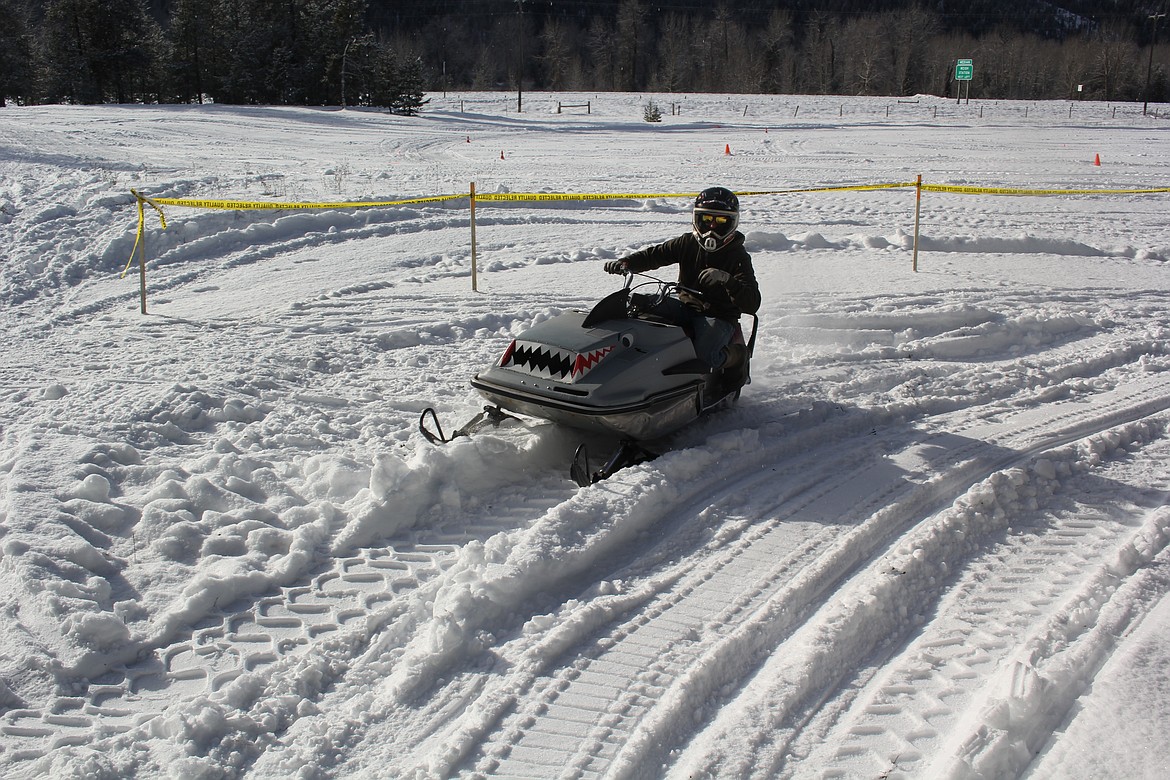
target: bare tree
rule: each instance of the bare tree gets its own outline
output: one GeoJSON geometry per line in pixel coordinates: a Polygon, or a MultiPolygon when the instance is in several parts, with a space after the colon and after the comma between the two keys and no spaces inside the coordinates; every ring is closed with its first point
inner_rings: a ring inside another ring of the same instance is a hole
{"type": "Polygon", "coordinates": [[[644,46],[643,28],[647,13],[640,0],[622,0],[617,16],[616,63],[619,90],[636,91],[641,85],[638,77],[640,60],[643,54],[639,49],[644,46]]]}
{"type": "Polygon", "coordinates": [[[744,92],[749,85],[758,82],[763,69],[762,58],[748,42],[748,36],[745,28],[726,3],[716,8],[714,19],[722,46],[722,60],[715,89],[730,92],[744,92]]]}
{"type": "Polygon", "coordinates": [[[836,70],[838,23],[837,19],[821,12],[812,14],[807,24],[801,54],[803,65],[800,78],[795,85],[797,90],[813,93],[834,93],[838,91],[836,70]]]}
{"type": "Polygon", "coordinates": [[[569,75],[569,69],[572,58],[572,50],[569,38],[569,31],[565,24],[555,19],[547,19],[540,35],[542,51],[539,59],[543,67],[543,83],[548,89],[557,90],[566,89],[569,75]]]}
{"type": "Polygon", "coordinates": [[[656,89],[670,92],[682,90],[692,79],[694,58],[691,46],[691,22],[688,17],[675,13],[668,13],[660,22],[657,67],[649,83],[656,89]]]}
{"type": "Polygon", "coordinates": [[[849,52],[847,67],[842,68],[842,87],[848,93],[862,95],[889,94],[893,69],[890,48],[885,44],[881,19],[871,15],[848,20],[842,27],[841,36],[843,44],[849,52]]]}
{"type": "Polygon", "coordinates": [[[607,22],[600,17],[593,17],[590,22],[587,40],[587,47],[589,54],[589,59],[593,67],[591,86],[600,89],[619,89],[616,76],[617,68],[616,64],[617,58],[613,45],[614,37],[613,30],[607,22]]]}
{"type": "Polygon", "coordinates": [[[792,12],[785,10],[773,10],[758,42],[762,58],[761,81],[758,86],[761,91],[788,92],[795,90],[794,73],[796,58],[795,38],[792,12]]]}
{"type": "Polygon", "coordinates": [[[885,15],[887,40],[891,48],[892,78],[889,88],[894,94],[905,95],[927,90],[929,79],[925,67],[925,54],[927,41],[939,30],[938,18],[934,13],[916,5],[885,15]]]}
{"type": "Polygon", "coordinates": [[[1089,84],[1107,101],[1124,97],[1132,99],[1136,97],[1135,86],[1135,75],[1138,63],[1138,51],[1135,44],[1124,37],[1121,29],[1115,25],[1107,25],[1101,29],[1091,44],[1094,54],[1090,73],[1089,84]]]}

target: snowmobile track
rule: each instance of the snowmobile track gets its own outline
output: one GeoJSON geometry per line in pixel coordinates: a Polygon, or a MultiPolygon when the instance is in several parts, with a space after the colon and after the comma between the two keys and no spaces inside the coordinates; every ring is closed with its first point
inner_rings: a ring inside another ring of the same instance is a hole
{"type": "MultiPolygon", "coordinates": [[[[824,630],[817,615],[828,593],[838,589],[859,566],[878,564],[910,529],[990,475],[1087,436],[1170,409],[1163,382],[1158,377],[1091,398],[1001,414],[996,421],[980,420],[969,409],[957,416],[968,421],[899,451],[936,477],[919,481],[878,456],[861,460],[851,449],[830,462],[793,464],[784,475],[752,476],[745,464],[714,505],[723,515],[707,513],[707,521],[737,521],[726,497],[739,490],[752,490],[755,504],[762,504],[761,489],[773,494],[772,509],[756,518],[739,518],[740,536],[723,544],[714,544],[686,560],[674,585],[577,653],[568,653],[561,668],[534,683],[515,708],[481,744],[459,774],[469,777],[654,777],[694,735],[674,734],[675,745],[652,742],[668,724],[690,721],[701,729],[706,705],[749,683],[765,659],[794,657],[780,647],[802,632],[824,630]],[[886,485],[860,502],[851,485],[886,485]]],[[[1051,567],[1075,567],[1081,561],[1069,534],[1101,548],[1118,542],[1114,534],[1091,535],[1074,517],[1051,531],[1039,561],[1009,574],[1026,578],[1051,567]]],[[[1045,603],[1021,610],[1008,585],[991,590],[984,599],[1002,611],[997,622],[974,629],[989,635],[978,643],[984,654],[1016,647],[1010,640],[1045,603]]],[[[826,657],[811,657],[812,677],[834,689],[843,684],[834,670],[859,665],[890,636],[884,633],[861,647],[832,648],[826,657]],[[836,653],[850,656],[828,664],[836,653]]],[[[797,723],[815,713],[817,698],[810,689],[794,686],[783,709],[797,723]]],[[[710,504],[710,496],[671,508],[674,515],[695,516],[710,504]]],[[[908,720],[924,720],[939,707],[927,692],[921,710],[909,713],[908,720]]],[[[842,748],[842,756],[865,750],[854,744],[874,727],[864,724],[842,748]]],[[[897,442],[892,432],[866,444],[871,454],[897,442]]],[[[966,677],[960,664],[939,691],[959,686],[966,677]]],[[[931,732],[912,725],[897,732],[920,740],[931,732]]],[[[890,630],[903,637],[915,627],[909,616],[890,630]]],[[[939,640],[962,648],[966,638],[950,637],[939,640]]],[[[921,754],[905,749],[904,764],[921,754]]],[[[895,692],[911,683],[894,683],[895,692]]]]}
{"type": "MultiPolygon", "coordinates": [[[[1112,591],[1124,586],[1125,577],[1102,570],[1088,587],[1077,588],[1086,568],[1109,558],[1150,516],[1150,509],[1076,505],[1049,514],[1050,523],[1038,524],[1025,512],[1013,519],[1012,530],[962,570],[941,611],[967,615],[967,620],[942,626],[928,624],[900,654],[899,663],[888,663],[879,679],[870,679],[828,736],[802,740],[803,760],[841,774],[888,770],[892,764],[902,771],[934,775],[951,768],[929,763],[930,756],[952,756],[956,750],[945,739],[976,742],[999,696],[1017,708],[1030,691],[1043,686],[1043,670],[1079,641],[1079,633],[1103,621],[1112,591]],[[1004,669],[1011,671],[1000,690],[974,691],[963,682],[1004,669]],[[1021,584],[1045,583],[1026,600],[1019,595],[1021,584]]],[[[1144,447],[1166,465],[1170,460],[1165,439],[1144,447]]],[[[1082,674],[1089,680],[1101,662],[1083,663],[1082,674]]],[[[1124,464],[1108,464],[1104,474],[1125,473],[1124,464]]],[[[1051,701],[1056,713],[1067,711],[1068,701],[1051,701]]],[[[774,765],[778,755],[758,766],[774,765]]]]}

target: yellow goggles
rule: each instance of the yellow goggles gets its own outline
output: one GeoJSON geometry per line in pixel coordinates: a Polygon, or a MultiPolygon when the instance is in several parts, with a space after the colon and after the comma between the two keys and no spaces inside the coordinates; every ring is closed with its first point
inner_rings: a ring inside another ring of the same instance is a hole
{"type": "Polygon", "coordinates": [[[714,226],[720,227],[728,225],[732,221],[731,217],[720,214],[700,213],[697,218],[698,223],[701,227],[708,228],[714,226]]]}

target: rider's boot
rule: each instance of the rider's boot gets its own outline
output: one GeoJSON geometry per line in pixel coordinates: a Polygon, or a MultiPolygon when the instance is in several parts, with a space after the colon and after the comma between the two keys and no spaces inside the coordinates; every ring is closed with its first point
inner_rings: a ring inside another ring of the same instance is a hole
{"type": "Polygon", "coordinates": [[[740,344],[730,344],[727,348],[727,357],[724,363],[720,368],[718,374],[719,395],[725,395],[740,389],[747,381],[747,361],[748,355],[747,346],[740,344]]]}

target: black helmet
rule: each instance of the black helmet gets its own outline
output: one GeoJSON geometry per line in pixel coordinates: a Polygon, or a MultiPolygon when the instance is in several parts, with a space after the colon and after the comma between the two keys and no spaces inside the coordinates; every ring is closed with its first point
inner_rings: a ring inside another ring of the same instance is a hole
{"type": "Polygon", "coordinates": [[[737,196],[728,189],[721,187],[711,187],[701,192],[696,198],[692,214],[693,235],[701,247],[708,251],[715,251],[723,247],[732,239],[738,226],[739,204],[737,196]]]}

